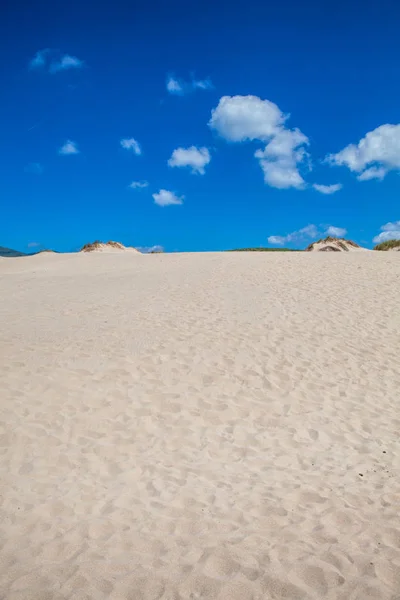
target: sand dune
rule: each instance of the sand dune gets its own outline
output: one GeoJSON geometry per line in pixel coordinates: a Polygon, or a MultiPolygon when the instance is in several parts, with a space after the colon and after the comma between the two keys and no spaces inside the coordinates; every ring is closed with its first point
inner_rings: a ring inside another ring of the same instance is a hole
{"type": "Polygon", "coordinates": [[[109,253],[131,252],[135,253],[140,254],[140,253],[136,248],[124,246],[121,242],[110,241],[106,242],[94,241],[96,242],[85,244],[80,251],[84,253],[99,253],[97,252],[105,253],[109,253]]]}
{"type": "Polygon", "coordinates": [[[144,256],[138,261],[134,254],[48,255],[0,260],[2,299],[0,306],[1,489],[0,506],[0,598],[7,600],[156,600],[216,599],[221,600],[398,600],[400,591],[399,368],[400,313],[398,309],[400,264],[396,253],[363,252],[326,254],[318,253],[236,253],[144,256]]]}
{"type": "Polygon", "coordinates": [[[307,252],[313,252],[317,251],[322,252],[340,252],[369,251],[368,249],[360,246],[356,243],[351,240],[329,236],[314,242],[309,245],[306,249],[307,252]]]}

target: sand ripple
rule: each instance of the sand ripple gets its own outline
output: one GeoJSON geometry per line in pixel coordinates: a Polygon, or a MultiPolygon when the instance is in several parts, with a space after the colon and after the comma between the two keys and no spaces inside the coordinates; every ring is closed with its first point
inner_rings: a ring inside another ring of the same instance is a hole
{"type": "Polygon", "coordinates": [[[257,255],[229,254],[136,256],[44,256],[0,261],[0,273],[3,301],[0,307],[0,388],[1,406],[0,437],[0,598],[7,600],[157,600],[217,599],[222,600],[399,600],[400,595],[399,360],[400,321],[398,308],[400,263],[395,253],[257,255]]]}

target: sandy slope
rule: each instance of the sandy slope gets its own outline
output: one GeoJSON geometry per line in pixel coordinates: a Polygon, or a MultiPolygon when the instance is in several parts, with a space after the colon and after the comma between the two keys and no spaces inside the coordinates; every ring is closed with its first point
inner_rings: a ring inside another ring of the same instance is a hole
{"type": "Polygon", "coordinates": [[[350,254],[244,253],[185,255],[44,255],[0,261],[0,327],[1,468],[0,545],[0,598],[7,600],[109,599],[114,600],[265,599],[398,600],[400,592],[400,468],[399,431],[400,264],[397,253],[359,253],[350,254]]]}

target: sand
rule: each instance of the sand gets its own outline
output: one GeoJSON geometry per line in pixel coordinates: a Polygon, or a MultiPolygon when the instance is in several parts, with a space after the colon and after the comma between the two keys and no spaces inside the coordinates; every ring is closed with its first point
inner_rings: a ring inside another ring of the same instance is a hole
{"type": "Polygon", "coordinates": [[[0,260],[0,387],[1,409],[0,450],[0,598],[4,600],[181,600],[198,599],[239,600],[283,599],[288,600],[396,600],[400,598],[400,373],[400,265],[398,253],[241,253],[161,255],[110,254],[42,255],[0,260]]]}

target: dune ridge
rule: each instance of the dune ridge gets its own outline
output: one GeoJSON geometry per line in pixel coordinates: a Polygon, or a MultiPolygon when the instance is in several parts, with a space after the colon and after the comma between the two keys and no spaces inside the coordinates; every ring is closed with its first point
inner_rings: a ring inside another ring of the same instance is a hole
{"type": "Polygon", "coordinates": [[[122,243],[113,241],[104,242],[98,241],[94,241],[96,242],[86,244],[81,248],[80,252],[86,253],[99,252],[134,252],[140,255],[140,253],[136,248],[124,246],[122,243]]]}

